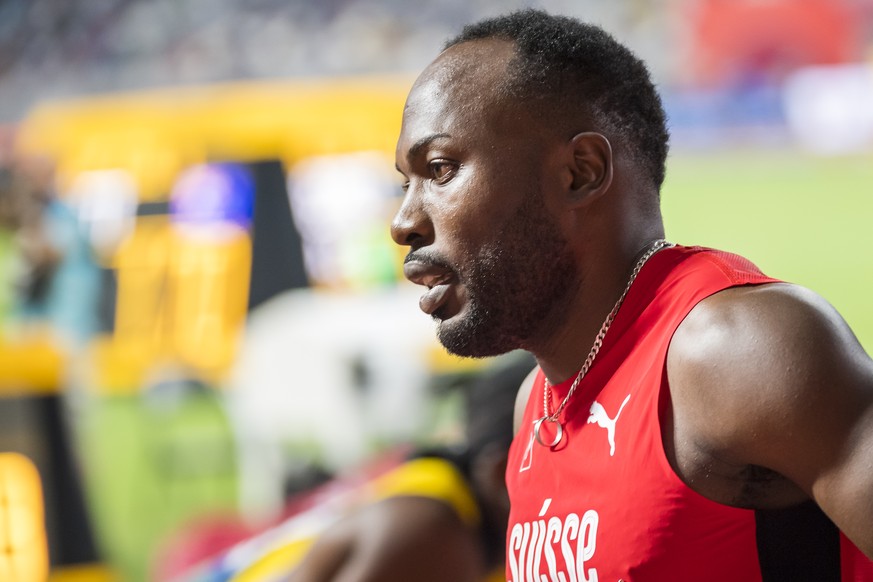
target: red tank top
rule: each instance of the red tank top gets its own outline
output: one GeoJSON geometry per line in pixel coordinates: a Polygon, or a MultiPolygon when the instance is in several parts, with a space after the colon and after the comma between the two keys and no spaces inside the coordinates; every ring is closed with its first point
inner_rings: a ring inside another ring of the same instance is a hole
{"type": "MultiPolygon", "coordinates": [[[[612,582],[698,580],[710,582],[750,582],[762,579],[756,543],[755,511],[724,506],[703,497],[684,484],[672,470],[663,449],[659,419],[670,399],[666,376],[666,352],[675,329],[697,303],[716,292],[733,286],[774,282],[742,257],[709,249],[677,246],[655,254],[639,273],[605,339],[599,355],[563,413],[564,438],[553,451],[533,441],[532,423],[543,415],[543,374],[538,374],[508,458],[507,479],[511,508],[507,538],[507,580],[511,582],[612,582]]],[[[564,398],[574,378],[553,387],[551,410],[564,398]]]]}

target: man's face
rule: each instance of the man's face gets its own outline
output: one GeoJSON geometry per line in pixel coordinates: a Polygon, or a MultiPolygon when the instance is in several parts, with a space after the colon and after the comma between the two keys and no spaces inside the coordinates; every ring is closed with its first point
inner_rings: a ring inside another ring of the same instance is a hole
{"type": "Polygon", "coordinates": [[[530,348],[576,287],[577,277],[573,257],[549,208],[547,192],[558,184],[556,137],[525,113],[524,107],[502,103],[495,90],[512,55],[512,45],[503,41],[489,40],[464,43],[446,50],[419,78],[408,97],[396,154],[397,169],[406,177],[406,197],[392,225],[392,235],[398,244],[410,246],[403,271],[411,281],[429,287],[420,300],[421,309],[438,320],[438,338],[449,351],[462,356],[487,357],[518,348],[530,348]]]}

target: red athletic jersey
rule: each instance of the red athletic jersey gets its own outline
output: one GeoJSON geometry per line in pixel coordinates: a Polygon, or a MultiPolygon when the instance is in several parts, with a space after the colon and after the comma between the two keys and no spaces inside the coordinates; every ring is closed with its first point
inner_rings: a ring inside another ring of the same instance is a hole
{"type": "MultiPolygon", "coordinates": [[[[539,372],[524,413],[524,419],[509,452],[507,479],[511,508],[507,538],[507,581],[514,582],[668,581],[747,582],[763,580],[756,539],[756,512],[722,505],[704,498],[684,484],[672,470],[663,449],[659,420],[670,399],[666,373],[667,348],[675,330],[692,308],[703,299],[728,287],[775,282],[742,257],[709,249],[677,246],[660,251],[641,270],[611,327],[596,360],[563,413],[564,438],[554,450],[533,441],[533,423],[543,416],[543,374],[539,372]]],[[[570,388],[573,379],[552,388],[550,411],[555,409],[570,388]]],[[[854,561],[863,571],[870,562],[862,556],[854,561]]],[[[545,425],[543,439],[551,440],[553,425],[545,425]]],[[[868,577],[844,577],[844,580],[873,580],[873,566],[868,577]]]]}

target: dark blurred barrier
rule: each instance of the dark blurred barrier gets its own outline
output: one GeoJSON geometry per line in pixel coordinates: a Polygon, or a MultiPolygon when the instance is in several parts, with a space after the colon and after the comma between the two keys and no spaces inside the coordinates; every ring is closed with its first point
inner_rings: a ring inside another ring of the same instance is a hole
{"type": "Polygon", "coordinates": [[[255,181],[255,205],[252,226],[252,261],[248,308],[253,309],[281,292],[293,289],[307,287],[309,283],[305,269],[301,237],[293,219],[286,187],[286,175],[283,165],[276,161],[267,161],[250,165],[255,181]]]}
{"type": "Polygon", "coordinates": [[[92,563],[98,560],[84,498],[75,449],[74,439],[69,427],[60,394],[66,363],[58,350],[45,339],[35,338],[11,343],[0,338],[0,451],[18,453],[32,461],[41,478],[43,494],[40,498],[40,503],[44,502],[45,528],[51,567],[59,567],[92,563]]]}

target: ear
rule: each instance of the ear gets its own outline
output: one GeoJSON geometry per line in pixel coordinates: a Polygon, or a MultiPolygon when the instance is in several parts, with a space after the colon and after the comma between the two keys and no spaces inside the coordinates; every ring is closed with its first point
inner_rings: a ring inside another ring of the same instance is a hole
{"type": "Polygon", "coordinates": [[[574,136],[571,141],[573,157],[570,170],[572,178],[569,190],[569,201],[575,205],[586,205],[606,193],[612,184],[613,176],[613,159],[611,145],[607,138],[600,133],[592,132],[583,132],[574,136]]]}

